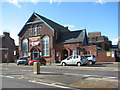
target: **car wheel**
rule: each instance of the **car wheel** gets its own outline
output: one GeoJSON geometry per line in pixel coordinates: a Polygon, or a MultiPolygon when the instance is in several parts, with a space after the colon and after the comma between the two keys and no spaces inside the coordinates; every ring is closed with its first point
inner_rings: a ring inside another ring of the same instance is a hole
{"type": "Polygon", "coordinates": [[[79,62],[76,64],[79,66],[81,66],[81,63],[79,62]]]}
{"type": "Polygon", "coordinates": [[[89,65],[92,65],[93,64],[92,61],[89,61],[89,65]]]}
{"type": "Polygon", "coordinates": [[[66,66],[66,62],[65,64],[63,61],[62,66],[66,66]]]}
{"type": "Polygon", "coordinates": [[[46,65],[46,63],[43,64],[46,65]]]}
{"type": "Polygon", "coordinates": [[[33,63],[30,64],[33,65],[33,63]]]}

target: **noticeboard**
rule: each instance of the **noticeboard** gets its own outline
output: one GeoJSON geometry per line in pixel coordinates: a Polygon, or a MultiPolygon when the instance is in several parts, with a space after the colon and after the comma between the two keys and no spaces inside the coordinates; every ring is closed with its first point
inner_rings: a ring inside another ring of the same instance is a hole
{"type": "Polygon", "coordinates": [[[109,57],[111,56],[111,52],[106,52],[106,56],[109,57]]]}

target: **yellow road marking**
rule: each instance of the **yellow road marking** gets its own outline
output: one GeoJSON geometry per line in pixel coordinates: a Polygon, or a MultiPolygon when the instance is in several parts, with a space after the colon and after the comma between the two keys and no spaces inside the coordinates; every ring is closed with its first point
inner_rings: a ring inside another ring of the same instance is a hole
{"type": "Polygon", "coordinates": [[[97,78],[93,78],[89,77],[89,78],[84,79],[87,80],[92,80],[104,82],[117,83],[120,81],[116,80],[109,79],[97,78]]]}
{"type": "Polygon", "coordinates": [[[76,82],[70,85],[71,86],[79,87],[84,88],[114,88],[116,86],[110,85],[98,84],[85,82],[78,82],[80,81],[76,82]]]}

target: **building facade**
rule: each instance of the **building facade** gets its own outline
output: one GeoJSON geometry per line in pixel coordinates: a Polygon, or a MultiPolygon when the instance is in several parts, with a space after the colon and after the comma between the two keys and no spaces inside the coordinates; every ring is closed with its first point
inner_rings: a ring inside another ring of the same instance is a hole
{"type": "Polygon", "coordinates": [[[50,61],[54,62],[55,60],[60,61],[69,56],[73,54],[80,54],[80,48],[84,46],[88,45],[88,40],[86,30],[83,30],[71,31],[67,28],[69,27],[65,27],[55,22],[40,15],[34,12],[29,19],[25,24],[21,30],[18,35],[19,37],[19,57],[25,57],[29,59],[27,60],[31,60],[37,57],[44,57],[48,63],[50,61]]]}
{"type": "Polygon", "coordinates": [[[14,52],[15,50],[16,52],[16,47],[14,41],[15,40],[10,37],[10,33],[6,32],[3,32],[3,35],[0,35],[0,55],[1,53],[0,58],[0,62],[6,63],[6,62],[10,63],[8,62],[14,62],[16,58],[15,59],[14,52]]]}
{"type": "Polygon", "coordinates": [[[110,49],[112,45],[111,41],[109,41],[108,37],[104,36],[101,35],[101,32],[90,32],[88,33],[89,43],[91,45],[98,45],[96,46],[102,48],[100,49],[109,50],[110,49]]]}

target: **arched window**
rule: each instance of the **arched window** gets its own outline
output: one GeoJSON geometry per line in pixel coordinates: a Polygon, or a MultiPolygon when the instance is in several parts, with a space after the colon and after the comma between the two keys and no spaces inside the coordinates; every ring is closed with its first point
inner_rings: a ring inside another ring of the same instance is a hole
{"type": "Polygon", "coordinates": [[[43,50],[43,56],[49,56],[49,37],[48,36],[44,36],[43,39],[43,48],[42,46],[43,50]]]}
{"type": "Polygon", "coordinates": [[[26,39],[25,38],[22,42],[22,55],[23,57],[28,56],[28,40],[26,39]]]}

